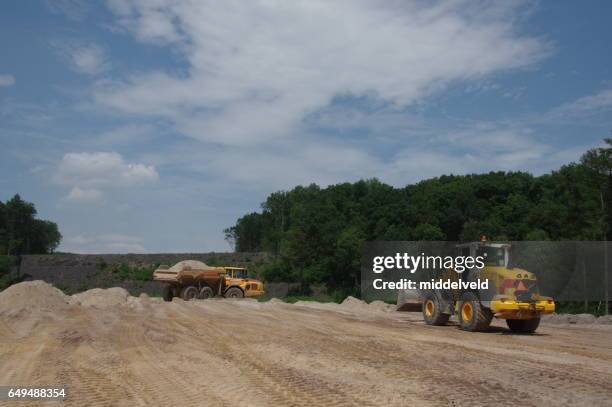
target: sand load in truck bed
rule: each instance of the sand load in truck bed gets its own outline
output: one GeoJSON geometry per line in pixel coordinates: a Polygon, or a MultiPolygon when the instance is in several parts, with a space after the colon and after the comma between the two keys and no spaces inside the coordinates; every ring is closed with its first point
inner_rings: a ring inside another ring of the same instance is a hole
{"type": "Polygon", "coordinates": [[[169,268],[161,267],[155,270],[153,275],[154,280],[172,282],[180,281],[184,277],[193,278],[200,275],[208,277],[218,278],[220,274],[225,272],[224,268],[220,267],[212,267],[200,261],[192,260],[185,260],[175,264],[175,265],[169,268]]]}

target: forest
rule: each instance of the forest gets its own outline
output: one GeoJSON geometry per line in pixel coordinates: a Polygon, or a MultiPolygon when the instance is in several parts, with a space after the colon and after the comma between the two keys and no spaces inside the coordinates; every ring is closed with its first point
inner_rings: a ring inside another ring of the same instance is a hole
{"type": "Polygon", "coordinates": [[[266,281],[300,282],[305,286],[312,284],[324,284],[332,290],[353,291],[359,286],[361,248],[363,241],[386,240],[427,240],[468,241],[477,239],[483,234],[497,241],[538,240],[609,240],[611,236],[612,182],[612,139],[606,139],[604,147],[594,148],[584,153],[579,162],[565,165],[557,170],[538,176],[523,172],[492,172],[484,174],[446,175],[398,188],[373,179],[337,184],[322,188],[314,184],[272,193],[261,206],[261,211],[247,214],[239,218],[235,225],[224,230],[226,238],[237,252],[264,251],[275,253],[275,260],[259,271],[266,281]]]}

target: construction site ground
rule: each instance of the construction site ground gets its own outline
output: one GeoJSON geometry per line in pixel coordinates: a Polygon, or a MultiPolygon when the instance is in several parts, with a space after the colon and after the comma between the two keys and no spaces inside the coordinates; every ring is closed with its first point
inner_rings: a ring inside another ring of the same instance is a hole
{"type": "MultiPolygon", "coordinates": [[[[419,313],[392,311],[392,307],[381,303],[371,306],[355,299],[341,304],[304,303],[287,304],[280,301],[226,300],[173,301],[169,304],[148,296],[129,297],[123,289],[93,290],[70,297],[42,281],[18,284],[0,293],[0,385],[22,386],[51,385],[68,387],[68,398],[60,402],[47,402],[43,405],[100,406],[405,406],[573,405],[608,406],[612,404],[612,325],[543,324],[535,335],[514,335],[506,329],[504,321],[496,321],[488,332],[476,333],[463,332],[454,324],[444,327],[425,326],[419,313]]],[[[0,401],[5,406],[40,405],[38,401],[0,401]]]]}

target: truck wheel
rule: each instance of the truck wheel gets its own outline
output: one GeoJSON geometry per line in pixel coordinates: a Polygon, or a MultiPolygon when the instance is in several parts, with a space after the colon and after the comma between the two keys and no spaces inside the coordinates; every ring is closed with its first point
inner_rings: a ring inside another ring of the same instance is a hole
{"type": "Polygon", "coordinates": [[[460,328],[467,331],[481,331],[486,330],[489,326],[493,315],[489,309],[483,307],[477,297],[473,292],[467,292],[462,295],[461,300],[458,305],[458,313],[460,328]]]}
{"type": "Polygon", "coordinates": [[[439,298],[432,292],[428,292],[424,295],[422,307],[423,318],[426,324],[431,325],[438,325],[436,326],[444,325],[448,322],[450,315],[445,313],[441,313],[441,306],[439,298]]]}
{"type": "Polygon", "coordinates": [[[197,298],[198,294],[198,290],[197,287],[193,286],[186,286],[188,287],[184,287],[181,291],[181,298],[186,301],[197,298]]]}
{"type": "Polygon", "coordinates": [[[540,317],[528,320],[507,319],[506,322],[510,330],[517,333],[531,333],[535,332],[538,327],[540,322],[540,317]]]}
{"type": "Polygon", "coordinates": [[[163,287],[162,292],[162,296],[164,301],[170,302],[174,296],[174,291],[172,286],[168,284],[165,284],[163,287]]]}
{"type": "Polygon", "coordinates": [[[225,297],[228,298],[242,298],[244,297],[244,293],[243,292],[240,288],[236,287],[230,287],[225,293],[225,297]]]}
{"type": "Polygon", "coordinates": [[[209,286],[205,286],[200,290],[199,297],[201,299],[206,299],[210,298],[214,296],[214,292],[213,292],[212,288],[208,287],[209,286]]]}

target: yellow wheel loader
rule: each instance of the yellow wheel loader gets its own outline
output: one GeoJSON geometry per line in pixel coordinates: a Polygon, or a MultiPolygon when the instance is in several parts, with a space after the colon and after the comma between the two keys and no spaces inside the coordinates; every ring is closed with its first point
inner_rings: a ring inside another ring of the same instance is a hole
{"type": "Polygon", "coordinates": [[[511,244],[482,241],[456,245],[457,256],[470,256],[474,258],[481,256],[485,267],[468,269],[459,274],[453,270],[445,270],[437,274],[433,279],[472,282],[489,280],[487,290],[458,289],[401,290],[398,296],[398,310],[407,310],[417,305],[421,307],[424,320],[428,325],[445,325],[452,315],[456,315],[461,329],[468,331],[482,331],[488,328],[493,317],[505,319],[510,331],[524,333],[533,333],[538,327],[541,315],[553,313],[555,309],[553,298],[541,296],[538,290],[536,275],[526,270],[510,267],[511,244]]]}

